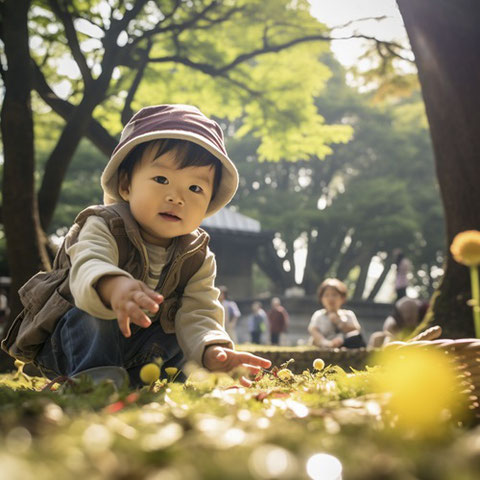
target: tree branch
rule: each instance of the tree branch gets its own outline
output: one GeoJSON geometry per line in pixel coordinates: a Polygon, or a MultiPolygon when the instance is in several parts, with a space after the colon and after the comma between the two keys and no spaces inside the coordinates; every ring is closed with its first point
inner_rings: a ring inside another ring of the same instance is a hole
{"type": "Polygon", "coordinates": [[[131,107],[131,104],[142,80],[148,61],[149,54],[153,45],[152,39],[148,39],[147,47],[143,53],[141,63],[139,68],[138,68],[131,86],[126,97],[124,107],[121,114],[121,121],[124,126],[133,115],[133,111],[131,107]]]}
{"type": "Polygon", "coordinates": [[[202,63],[194,62],[187,58],[179,56],[168,56],[170,57],[154,58],[150,58],[148,62],[159,63],[166,63],[171,62],[178,63],[182,64],[191,68],[202,72],[213,77],[220,77],[224,78],[229,82],[237,86],[241,89],[247,92],[253,96],[257,96],[262,95],[260,91],[253,90],[243,83],[239,81],[228,76],[226,73],[222,72],[223,69],[218,69],[211,65],[202,63]]]}
{"type": "Polygon", "coordinates": [[[384,16],[372,17],[367,17],[356,19],[349,21],[344,24],[328,27],[332,30],[340,29],[348,27],[358,22],[369,21],[369,20],[382,21],[390,17],[386,15],[382,15],[384,16]]]}
{"type": "Polygon", "coordinates": [[[62,9],[57,0],[48,0],[52,10],[61,21],[64,27],[67,43],[72,53],[74,59],[78,66],[85,84],[88,84],[92,82],[92,76],[80,46],[73,22],[72,16],[69,14],[68,9],[62,10],[62,9]]]}
{"type": "MultiPolygon", "coordinates": [[[[51,89],[47,83],[43,74],[38,66],[32,60],[33,82],[33,87],[48,106],[63,119],[67,120],[74,111],[75,106],[57,96],[51,89]]],[[[109,134],[99,122],[92,118],[88,126],[86,133],[87,138],[106,156],[110,156],[118,141],[109,134]]]]}
{"type": "MultiPolygon", "coordinates": [[[[243,11],[245,7],[233,7],[226,12],[223,16],[213,19],[206,17],[206,13],[219,3],[215,1],[210,4],[206,8],[190,19],[180,24],[173,24],[166,26],[153,28],[142,35],[134,39],[130,45],[133,46],[142,40],[150,38],[155,35],[170,32],[174,32],[178,35],[187,29],[196,30],[208,29],[213,25],[222,23],[228,20],[236,13],[243,11]],[[209,23],[206,25],[201,26],[197,23],[203,19],[207,19],[209,23]]],[[[162,22],[163,25],[166,19],[172,18],[173,14],[166,16],[162,22]]]]}

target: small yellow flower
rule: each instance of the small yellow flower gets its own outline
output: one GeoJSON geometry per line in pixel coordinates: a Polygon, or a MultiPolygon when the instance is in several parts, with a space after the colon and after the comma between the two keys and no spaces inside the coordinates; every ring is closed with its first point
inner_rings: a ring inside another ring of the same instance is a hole
{"type": "Polygon", "coordinates": [[[480,231],[474,230],[468,230],[460,233],[456,235],[451,245],[450,250],[455,260],[460,263],[467,266],[474,266],[480,264],[480,231]]]}
{"type": "Polygon", "coordinates": [[[160,367],[154,363],[150,363],[143,366],[140,371],[140,378],[145,384],[150,385],[159,379],[160,375],[160,367]]]}
{"type": "Polygon", "coordinates": [[[294,376],[291,370],[287,369],[280,369],[277,374],[278,378],[279,378],[284,381],[290,381],[294,379],[294,376]]]}
{"type": "Polygon", "coordinates": [[[178,370],[176,367],[166,367],[165,370],[166,374],[171,378],[175,376],[177,374],[178,370]]]}
{"type": "Polygon", "coordinates": [[[322,359],[318,358],[314,360],[313,365],[314,369],[320,371],[325,367],[325,363],[322,359]]]}

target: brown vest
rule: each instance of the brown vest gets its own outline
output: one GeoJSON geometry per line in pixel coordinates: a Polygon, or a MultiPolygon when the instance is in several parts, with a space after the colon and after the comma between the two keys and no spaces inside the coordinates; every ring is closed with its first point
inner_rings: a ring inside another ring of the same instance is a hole
{"type": "MultiPolygon", "coordinates": [[[[117,243],[119,252],[119,267],[131,274],[134,278],[145,281],[148,273],[148,263],[146,251],[137,224],[130,213],[128,204],[118,204],[106,206],[101,205],[89,207],[80,213],[65,238],[55,258],[52,271],[36,273],[18,292],[24,309],[14,321],[1,345],[2,349],[14,357],[25,362],[31,362],[64,314],[75,305],[69,286],[69,275],[71,264],[66,250],[77,241],[81,229],[90,215],[96,215],[103,218],[117,243]]],[[[164,331],[168,333],[175,333],[175,315],[181,305],[181,301],[185,287],[190,279],[198,270],[205,260],[209,236],[205,231],[199,229],[194,232],[174,239],[174,250],[163,270],[156,290],[165,297],[154,320],[160,322],[164,331]]]]}

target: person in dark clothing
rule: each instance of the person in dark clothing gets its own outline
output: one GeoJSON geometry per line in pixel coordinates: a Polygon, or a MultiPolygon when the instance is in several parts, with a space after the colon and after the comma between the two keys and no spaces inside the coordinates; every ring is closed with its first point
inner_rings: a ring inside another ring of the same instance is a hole
{"type": "Polygon", "coordinates": [[[267,314],[269,323],[271,345],[279,345],[280,341],[281,333],[285,333],[288,327],[289,317],[287,312],[285,308],[281,305],[281,301],[278,297],[274,297],[271,301],[271,308],[267,314]]]}
{"type": "Polygon", "coordinates": [[[264,311],[260,302],[254,302],[252,305],[252,312],[248,318],[248,327],[251,338],[251,342],[255,344],[262,344],[262,335],[266,330],[266,325],[267,315],[265,311],[264,311]]]}

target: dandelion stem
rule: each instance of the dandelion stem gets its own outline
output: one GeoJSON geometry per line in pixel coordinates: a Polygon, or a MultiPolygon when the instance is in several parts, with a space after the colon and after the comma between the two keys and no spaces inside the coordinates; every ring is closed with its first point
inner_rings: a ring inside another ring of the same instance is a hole
{"type": "Polygon", "coordinates": [[[472,265],[474,266],[470,266],[471,282],[472,291],[473,307],[473,311],[475,332],[476,338],[480,338],[480,285],[477,265],[472,265]]]}

